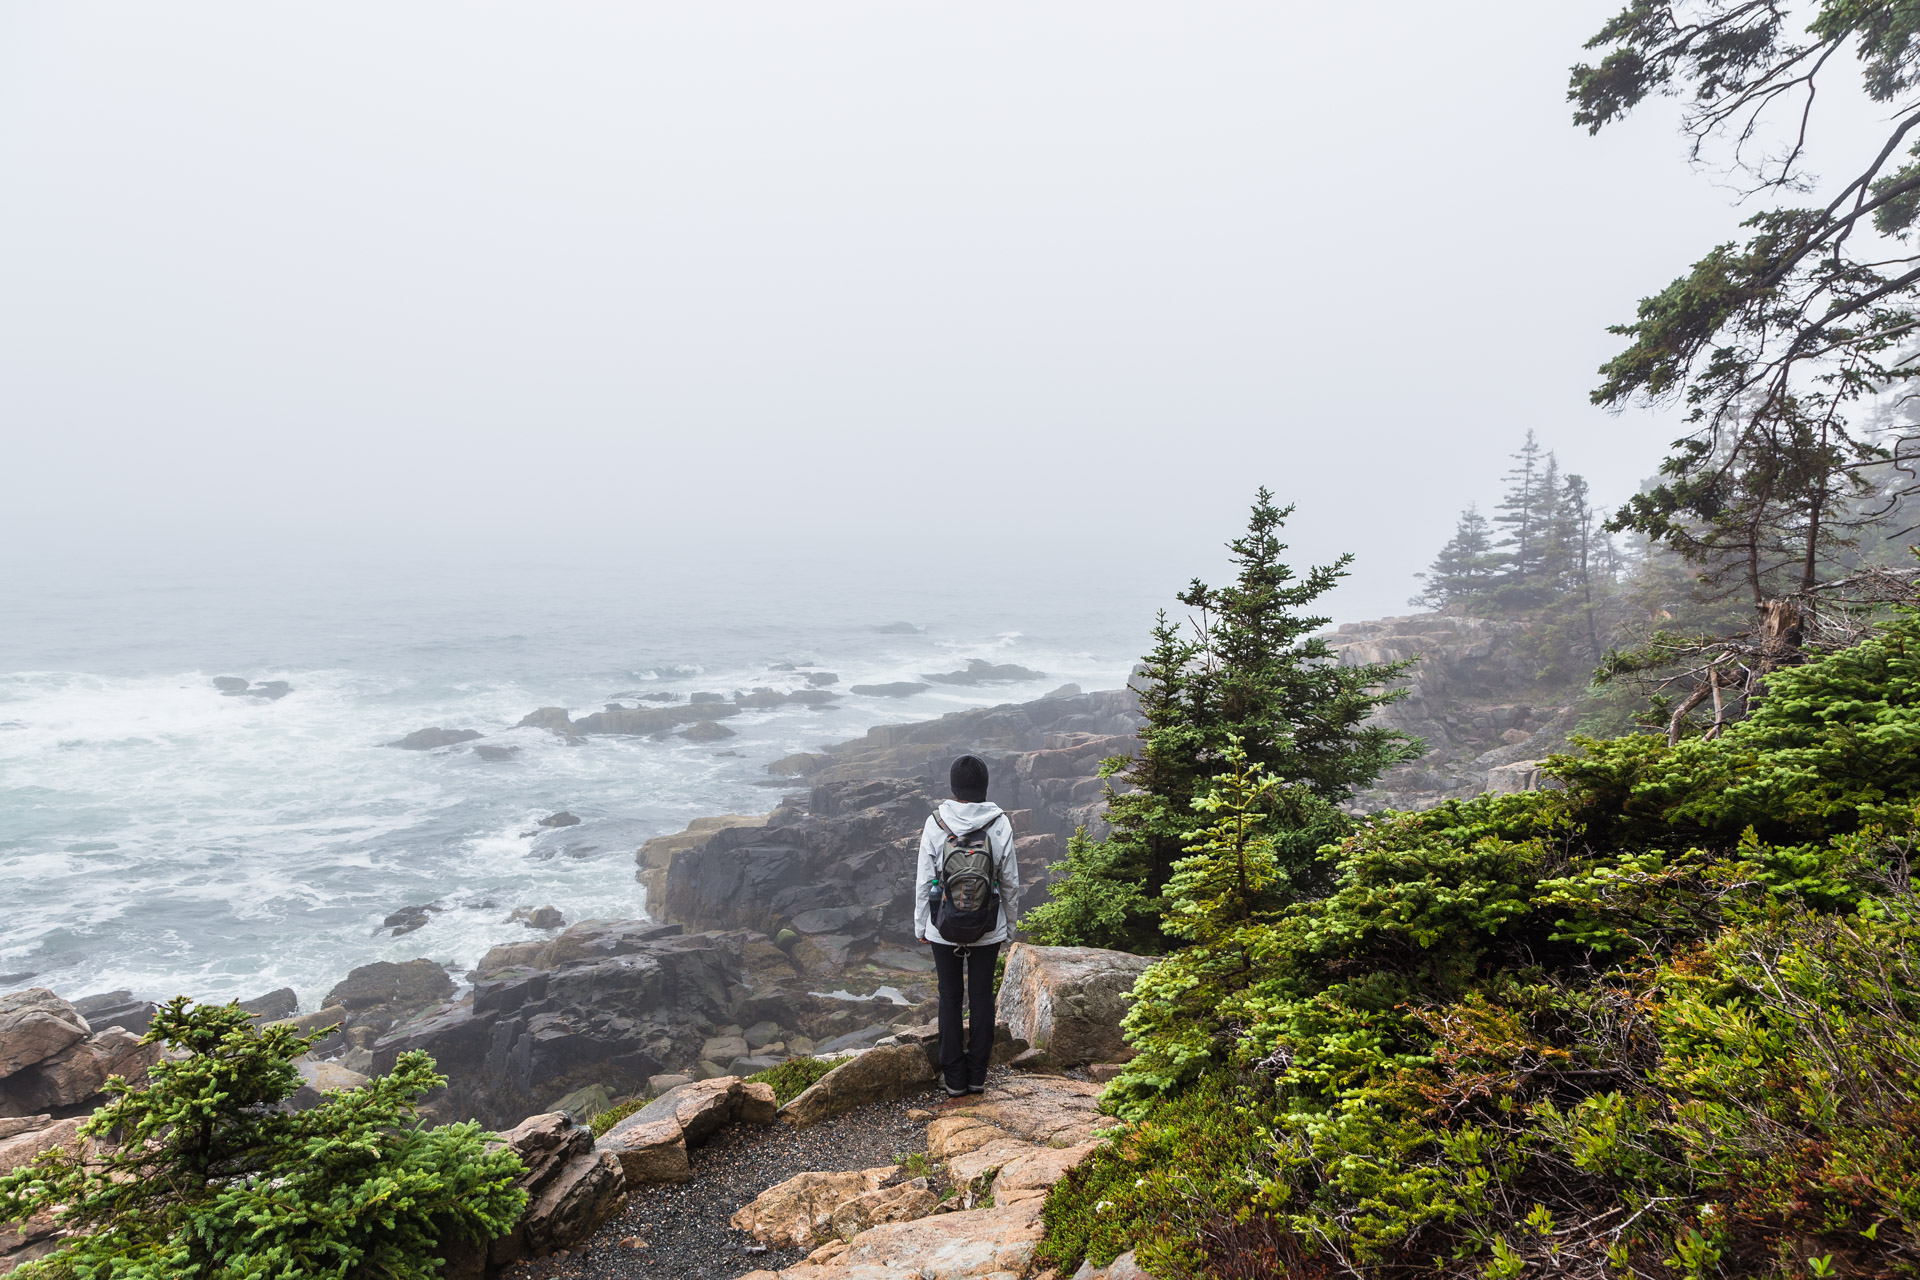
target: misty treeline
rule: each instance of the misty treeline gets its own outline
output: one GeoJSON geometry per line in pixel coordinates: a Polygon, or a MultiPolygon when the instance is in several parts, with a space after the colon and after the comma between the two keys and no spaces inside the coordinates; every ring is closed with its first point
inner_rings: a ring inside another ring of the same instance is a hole
{"type": "MultiPolygon", "coordinates": [[[[1920,500],[1909,490],[1907,464],[1897,452],[1920,418],[1907,396],[1894,394],[1874,405],[1867,437],[1888,440],[1880,468],[1856,466],[1846,472],[1845,493],[1803,494],[1797,509],[1783,489],[1762,496],[1757,478],[1769,464],[1777,476],[1791,467],[1753,438],[1743,444],[1754,456],[1733,471],[1752,499],[1705,516],[1669,514],[1656,529],[1643,516],[1672,486],[1655,476],[1609,514],[1582,476],[1564,471],[1528,429],[1503,478],[1506,488],[1488,516],[1476,501],[1463,510],[1409,604],[1442,612],[1523,620],[1528,628],[1522,641],[1540,682],[1548,686],[1614,685],[1604,696],[1620,714],[1632,703],[1641,721],[1677,735],[1685,722],[1715,733],[1744,710],[1756,688],[1731,685],[1731,669],[1701,673],[1716,658],[1751,656],[1768,642],[1755,637],[1786,608],[1787,641],[1796,650],[1842,646],[1859,638],[1885,604],[1912,598],[1916,584],[1909,538],[1920,519],[1920,500]]],[[[1625,728],[1627,720],[1616,714],[1608,727],[1625,728]]]]}
{"type": "Polygon", "coordinates": [[[1528,430],[1507,477],[1509,485],[1491,520],[1472,503],[1461,513],[1454,533],[1424,575],[1425,590],[1409,602],[1418,606],[1474,612],[1503,612],[1535,608],[1572,593],[1590,597],[1595,583],[1612,584],[1622,570],[1619,550],[1593,507],[1587,482],[1578,474],[1561,474],[1555,453],[1542,450],[1533,431],[1528,430]]]}

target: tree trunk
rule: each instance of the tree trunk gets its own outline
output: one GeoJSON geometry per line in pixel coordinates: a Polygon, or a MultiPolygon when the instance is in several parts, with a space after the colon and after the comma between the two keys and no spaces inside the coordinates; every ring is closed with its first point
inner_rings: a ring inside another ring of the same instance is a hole
{"type": "Polygon", "coordinates": [[[1804,618],[1802,607],[1797,601],[1787,598],[1763,600],[1758,606],[1759,623],[1754,632],[1755,645],[1760,651],[1756,672],[1761,675],[1782,665],[1789,665],[1800,655],[1803,638],[1804,618]]]}

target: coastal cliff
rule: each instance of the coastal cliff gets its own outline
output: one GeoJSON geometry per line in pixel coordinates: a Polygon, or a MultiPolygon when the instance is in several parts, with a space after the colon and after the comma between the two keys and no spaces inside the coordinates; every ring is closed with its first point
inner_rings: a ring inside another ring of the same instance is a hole
{"type": "Polygon", "coordinates": [[[1565,746],[1585,690],[1540,680],[1528,649],[1529,626],[1525,621],[1479,618],[1435,613],[1343,624],[1327,638],[1344,665],[1417,660],[1400,685],[1407,696],[1377,712],[1372,721],[1406,733],[1426,743],[1420,758],[1385,773],[1374,787],[1356,793],[1351,807],[1359,811],[1430,808],[1449,799],[1465,799],[1489,789],[1489,773],[1504,766],[1538,759],[1565,746]]]}

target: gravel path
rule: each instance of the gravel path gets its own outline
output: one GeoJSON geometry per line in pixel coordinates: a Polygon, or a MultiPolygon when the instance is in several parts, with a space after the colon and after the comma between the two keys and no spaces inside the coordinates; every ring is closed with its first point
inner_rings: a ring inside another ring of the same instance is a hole
{"type": "Polygon", "coordinates": [[[778,1123],[762,1128],[732,1126],[689,1154],[694,1180],[684,1185],[648,1185],[631,1193],[628,1210],[605,1225],[586,1248],[578,1253],[521,1264],[506,1274],[516,1280],[730,1280],[754,1269],[789,1267],[805,1256],[802,1250],[767,1250],[752,1254],[753,1238],[727,1225],[732,1214],[763,1191],[801,1172],[854,1170],[895,1163],[898,1154],[926,1151],[926,1120],[909,1119],[909,1110],[939,1111],[945,1095],[937,1090],[925,1095],[870,1105],[818,1125],[798,1130],[778,1123]],[[637,1239],[647,1243],[642,1249],[625,1242],[637,1239]]]}

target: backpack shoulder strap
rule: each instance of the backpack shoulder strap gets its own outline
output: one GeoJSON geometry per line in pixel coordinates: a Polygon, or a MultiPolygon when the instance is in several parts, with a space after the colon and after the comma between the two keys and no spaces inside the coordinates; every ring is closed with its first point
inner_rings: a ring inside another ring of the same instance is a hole
{"type": "Polygon", "coordinates": [[[1008,816],[1003,810],[979,825],[969,829],[964,833],[956,833],[944,820],[937,810],[932,815],[933,820],[952,839],[963,840],[967,837],[989,829],[996,823],[1008,816]]]}

